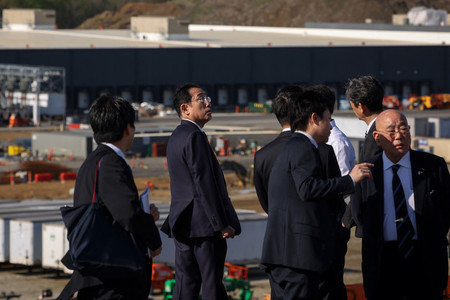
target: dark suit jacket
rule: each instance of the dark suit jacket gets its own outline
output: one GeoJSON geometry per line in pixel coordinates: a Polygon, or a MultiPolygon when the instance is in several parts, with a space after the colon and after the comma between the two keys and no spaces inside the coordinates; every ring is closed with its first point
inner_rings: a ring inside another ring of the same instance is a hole
{"type": "Polygon", "coordinates": [[[377,144],[373,136],[373,133],[376,129],[376,122],[374,122],[370,128],[366,136],[362,147],[360,150],[359,158],[359,162],[363,162],[378,154],[382,152],[382,151],[381,147],[377,144]]]}
{"type": "MultiPolygon", "coordinates": [[[[135,238],[143,243],[150,249],[155,250],[161,247],[161,241],[158,229],[155,224],[153,216],[144,212],[141,208],[138,191],[135,185],[132,172],[127,163],[108,146],[101,144],[87,158],[78,171],[75,187],[74,200],[74,206],[79,206],[91,202],[93,193],[95,178],[95,170],[98,161],[103,158],[98,170],[97,185],[97,193],[99,202],[104,204],[110,213],[113,219],[122,225],[125,229],[133,234],[135,238]]],[[[122,293],[126,293],[129,299],[147,299],[148,295],[144,293],[149,287],[151,274],[137,274],[140,275],[127,281],[115,282],[108,282],[95,277],[82,275],[78,272],[74,271],[71,281],[72,289],[78,290],[82,288],[103,284],[119,289],[122,293]]],[[[68,260],[68,255],[64,258],[68,260]]]]}
{"type": "Polygon", "coordinates": [[[169,235],[184,237],[211,237],[228,225],[234,228],[238,235],[241,230],[239,220],[229,198],[222,170],[209,144],[205,134],[201,132],[197,126],[191,122],[182,120],[180,125],[174,130],[167,144],[167,160],[171,186],[171,202],[169,214],[161,230],[169,235]]]}
{"type": "MultiPolygon", "coordinates": [[[[330,178],[341,177],[341,173],[337,159],[332,146],[324,143],[319,143],[318,146],[319,154],[321,161],[323,172],[325,178],[330,178]]],[[[342,196],[338,196],[333,204],[334,209],[333,212],[334,213],[342,215],[346,208],[346,204],[342,196]]]]}
{"type": "MultiPolygon", "coordinates": [[[[367,134],[362,147],[360,150],[359,158],[359,162],[365,162],[372,157],[382,152],[382,148],[377,144],[373,136],[373,132],[376,130],[375,121],[370,128],[367,134]]],[[[356,225],[352,218],[351,205],[348,205],[344,214],[343,218],[343,222],[347,228],[350,228],[356,225]]],[[[356,237],[362,237],[362,229],[357,226],[355,233],[356,237]]]]}
{"type": "Polygon", "coordinates": [[[270,173],[272,169],[274,163],[279,153],[291,136],[291,131],[284,131],[279,134],[279,136],[255,153],[254,160],[254,183],[257,195],[261,205],[265,212],[268,213],[268,185],[270,173]]]}
{"type": "Polygon", "coordinates": [[[349,175],[331,179],[325,179],[322,169],[318,151],[305,135],[295,132],[280,153],[272,169],[269,182],[269,213],[262,254],[261,263],[266,266],[274,265],[320,272],[328,271],[334,258],[333,252],[334,248],[332,235],[335,227],[335,220],[331,217],[334,205],[329,201],[335,201],[336,196],[340,194],[354,192],[353,181],[349,175]]]}
{"type": "MultiPolygon", "coordinates": [[[[446,287],[448,275],[447,242],[446,235],[449,229],[450,219],[450,178],[448,168],[444,160],[432,154],[410,150],[415,207],[419,257],[423,263],[423,267],[430,283],[442,290],[446,287]]],[[[375,165],[372,169],[373,180],[366,179],[357,184],[355,193],[351,199],[352,212],[358,227],[363,227],[362,254],[362,267],[365,292],[368,297],[372,295],[380,277],[380,267],[383,237],[384,203],[383,168],[382,155],[380,154],[370,160],[375,165]]]]}

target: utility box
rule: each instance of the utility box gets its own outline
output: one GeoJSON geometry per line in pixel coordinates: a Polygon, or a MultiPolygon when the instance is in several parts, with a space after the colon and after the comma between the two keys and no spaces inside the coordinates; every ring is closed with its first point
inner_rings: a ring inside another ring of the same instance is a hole
{"type": "Polygon", "coordinates": [[[54,30],[56,27],[56,14],[55,10],[51,9],[3,9],[3,15],[2,22],[3,30],[54,30]]]}
{"type": "Polygon", "coordinates": [[[165,17],[143,16],[138,16],[136,17],[131,17],[131,33],[133,37],[144,40],[158,41],[163,40],[185,40],[189,38],[189,21],[185,19],[181,19],[172,17],[165,17]]]}

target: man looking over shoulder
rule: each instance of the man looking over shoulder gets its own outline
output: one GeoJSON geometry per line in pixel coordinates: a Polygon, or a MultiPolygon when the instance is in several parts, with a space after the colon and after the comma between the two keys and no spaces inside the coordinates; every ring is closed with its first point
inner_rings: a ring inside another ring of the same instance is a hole
{"type": "Polygon", "coordinates": [[[176,282],[173,296],[173,300],[197,300],[202,287],[202,299],[224,300],[228,299],[222,280],[227,247],[226,239],[239,234],[241,230],[238,218],[229,198],[224,177],[220,166],[202,128],[212,119],[211,100],[202,88],[194,84],[185,84],[177,89],[174,96],[174,106],[181,120],[180,124],[173,132],[167,144],[167,161],[170,178],[171,198],[170,212],[161,229],[164,233],[174,237],[175,247],[175,276],[176,282]]]}
{"type": "MultiPolygon", "coordinates": [[[[375,78],[371,76],[359,76],[349,80],[346,87],[346,99],[350,101],[350,104],[355,114],[358,118],[366,123],[367,127],[365,133],[365,138],[362,146],[359,152],[358,162],[363,162],[375,155],[382,152],[381,147],[374,141],[373,134],[376,128],[376,117],[382,112],[383,108],[382,104],[384,95],[384,90],[380,82],[375,78]]],[[[352,219],[351,206],[348,205],[343,217],[343,223],[347,229],[356,225],[352,219]]],[[[356,237],[361,237],[362,235],[361,229],[357,227],[355,233],[356,237]]]]}
{"type": "Polygon", "coordinates": [[[352,213],[357,225],[362,228],[362,266],[365,295],[369,300],[378,299],[418,299],[440,300],[447,285],[448,275],[447,241],[446,237],[450,224],[450,178],[449,171],[444,159],[429,153],[410,150],[411,138],[410,129],[406,117],[397,110],[385,110],[376,119],[376,129],[373,134],[374,139],[384,151],[368,160],[375,165],[372,169],[373,179],[364,180],[357,184],[355,194],[351,196],[352,213]]]}
{"type": "Polygon", "coordinates": [[[383,108],[382,104],[384,95],[384,90],[380,82],[375,78],[371,76],[360,76],[349,80],[346,89],[346,99],[350,101],[350,104],[356,116],[367,124],[366,134],[364,142],[359,154],[359,162],[362,162],[379,153],[382,151],[378,144],[375,141],[373,137],[373,133],[376,127],[375,125],[375,121],[378,115],[382,112],[383,108]]]}

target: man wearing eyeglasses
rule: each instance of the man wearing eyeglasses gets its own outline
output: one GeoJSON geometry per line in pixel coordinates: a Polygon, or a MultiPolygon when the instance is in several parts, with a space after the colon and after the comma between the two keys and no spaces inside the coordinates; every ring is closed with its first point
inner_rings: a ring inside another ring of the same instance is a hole
{"type": "Polygon", "coordinates": [[[177,89],[174,96],[174,106],[181,120],[180,124],[173,132],[167,144],[167,161],[170,178],[171,196],[170,212],[161,229],[165,233],[174,238],[175,248],[175,288],[173,296],[173,300],[197,300],[202,287],[202,299],[212,299],[223,300],[228,299],[227,294],[222,282],[225,258],[227,250],[226,239],[239,234],[241,230],[238,218],[229,198],[222,170],[203,130],[204,125],[212,119],[211,100],[202,88],[194,84],[185,84],[177,89]]]}
{"type": "Polygon", "coordinates": [[[446,235],[449,229],[450,219],[450,175],[444,159],[429,153],[410,150],[411,138],[410,129],[406,117],[398,111],[386,110],[377,117],[375,130],[373,136],[378,145],[382,148],[383,152],[368,161],[374,164],[372,171],[373,179],[366,179],[357,184],[355,193],[351,198],[353,216],[358,227],[362,227],[362,266],[365,295],[369,300],[376,299],[442,299],[443,291],[447,287],[448,268],[446,235]]]}

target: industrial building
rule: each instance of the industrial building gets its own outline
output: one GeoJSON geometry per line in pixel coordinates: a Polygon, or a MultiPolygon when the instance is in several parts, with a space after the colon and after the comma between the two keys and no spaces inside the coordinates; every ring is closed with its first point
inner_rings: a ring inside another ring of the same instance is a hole
{"type": "Polygon", "coordinates": [[[343,97],[345,83],[351,77],[364,74],[372,74],[384,83],[386,94],[397,94],[401,100],[412,94],[425,95],[437,92],[450,92],[450,27],[373,24],[309,24],[304,28],[286,28],[231,26],[188,25],[186,20],[166,18],[135,17],[130,30],[29,30],[13,31],[4,29],[0,31],[0,64],[6,64],[59,67],[65,70],[66,109],[68,114],[82,113],[102,93],[109,92],[121,95],[132,102],[153,101],[169,106],[174,89],[183,82],[195,82],[205,87],[213,99],[213,104],[217,110],[227,111],[234,110],[236,106],[246,106],[250,102],[264,102],[272,98],[279,88],[287,84],[314,84],[321,83],[333,86],[339,97],[343,97]]]}

